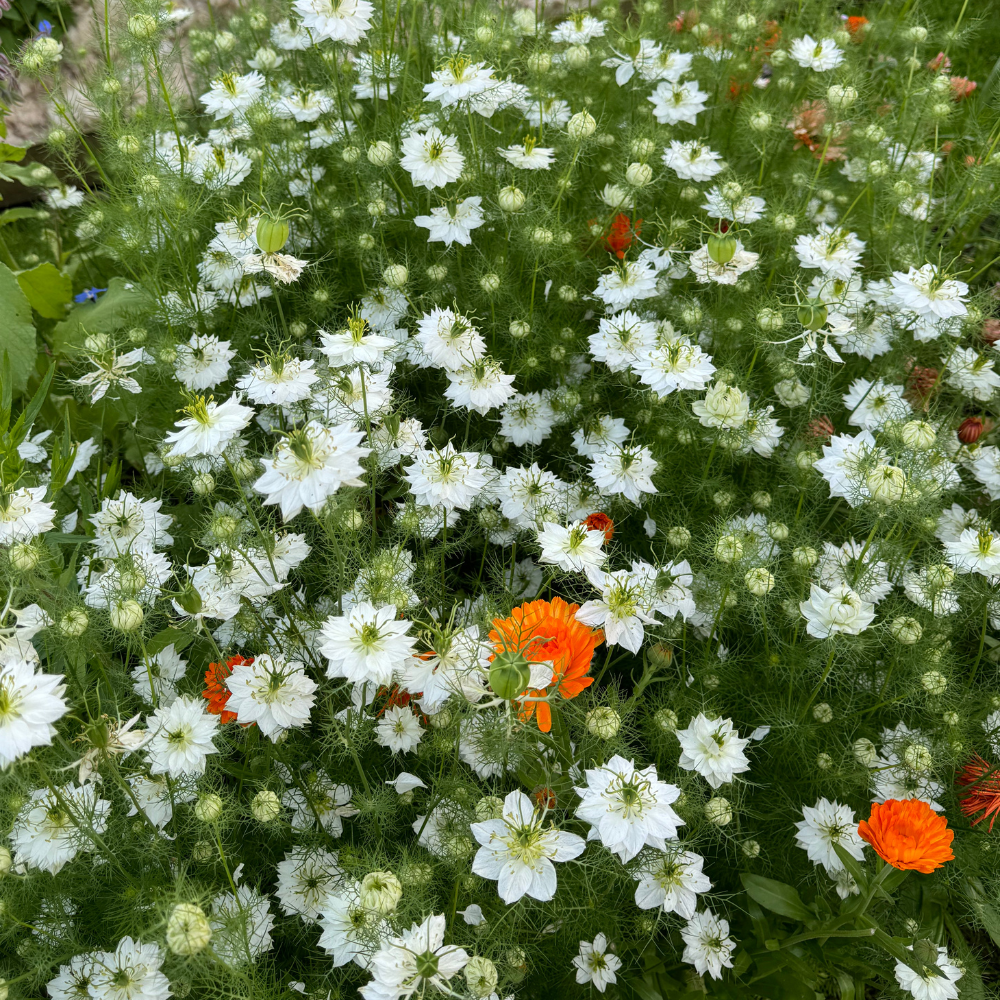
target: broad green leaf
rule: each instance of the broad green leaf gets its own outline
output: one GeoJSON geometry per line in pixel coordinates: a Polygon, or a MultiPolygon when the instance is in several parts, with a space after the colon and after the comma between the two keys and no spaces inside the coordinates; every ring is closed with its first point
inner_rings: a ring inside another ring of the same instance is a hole
{"type": "Polygon", "coordinates": [[[62,274],[58,268],[50,262],[44,262],[32,269],[20,272],[17,276],[18,283],[31,305],[41,316],[51,319],[62,319],[66,312],[65,306],[72,300],[72,283],[68,276],[62,274]]]}
{"type": "Polygon", "coordinates": [[[769,1000],[815,1000],[815,991],[811,986],[801,980],[797,973],[787,969],[768,976],[753,983],[754,994],[761,997],[765,997],[769,1000]]]}
{"type": "Polygon", "coordinates": [[[743,873],[741,879],[749,896],[764,908],[795,920],[806,921],[814,919],[814,915],[808,910],[795,889],[785,883],[753,874],[743,873]]]}
{"type": "Polygon", "coordinates": [[[29,219],[33,220],[38,218],[39,214],[37,210],[26,207],[16,207],[8,210],[0,215],[0,227],[22,219],[29,219]]]}
{"type": "Polygon", "coordinates": [[[189,646],[195,636],[190,632],[171,627],[163,630],[152,637],[145,645],[145,652],[151,656],[160,652],[172,643],[177,653],[189,646]]]}
{"type": "Polygon", "coordinates": [[[22,160],[27,152],[27,147],[21,147],[12,145],[6,142],[0,142],[0,162],[17,162],[22,160]]]}
{"type": "Polygon", "coordinates": [[[22,391],[26,388],[29,375],[34,369],[36,358],[36,340],[35,329],[32,321],[31,306],[12,271],[0,263],[0,313],[3,317],[3,333],[0,337],[0,350],[8,356],[10,362],[11,384],[14,390],[22,391]]]}
{"type": "Polygon", "coordinates": [[[107,291],[100,296],[95,304],[91,302],[76,305],[62,322],[56,324],[49,339],[54,354],[65,354],[82,347],[86,334],[102,332],[113,332],[128,323],[130,318],[144,311],[151,303],[149,297],[137,286],[119,277],[110,279],[107,291]]]}

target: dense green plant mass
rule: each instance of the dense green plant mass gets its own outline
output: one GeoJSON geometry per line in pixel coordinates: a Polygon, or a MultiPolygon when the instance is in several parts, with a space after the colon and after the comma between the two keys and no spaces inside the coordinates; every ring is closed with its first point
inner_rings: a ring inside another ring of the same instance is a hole
{"type": "Polygon", "coordinates": [[[911,994],[917,1000],[980,999],[992,991],[1000,936],[1000,857],[992,824],[1000,808],[1000,577],[996,221],[1000,120],[969,6],[772,4],[546,6],[298,0],[289,8],[252,5],[171,47],[184,11],[131,2],[98,38],[103,62],[86,90],[100,127],[83,131],[58,80],[61,42],[41,32],[24,47],[17,69],[51,91],[50,169],[0,146],[3,174],[38,190],[37,205],[0,214],[3,353],[0,440],[0,976],[10,998],[157,1000],[167,997],[556,997],[592,994],[659,1000],[694,994],[793,1000],[911,994]]]}

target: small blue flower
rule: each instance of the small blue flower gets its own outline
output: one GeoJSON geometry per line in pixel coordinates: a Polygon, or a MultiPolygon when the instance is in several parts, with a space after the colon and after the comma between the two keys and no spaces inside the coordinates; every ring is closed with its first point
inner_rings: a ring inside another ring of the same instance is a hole
{"type": "Polygon", "coordinates": [[[50,36],[53,29],[52,23],[47,20],[43,20],[38,25],[38,36],[50,36]]]}
{"type": "Polygon", "coordinates": [[[79,304],[91,301],[96,302],[99,295],[108,289],[102,288],[91,287],[83,290],[82,292],[74,296],[74,301],[79,304]]]}

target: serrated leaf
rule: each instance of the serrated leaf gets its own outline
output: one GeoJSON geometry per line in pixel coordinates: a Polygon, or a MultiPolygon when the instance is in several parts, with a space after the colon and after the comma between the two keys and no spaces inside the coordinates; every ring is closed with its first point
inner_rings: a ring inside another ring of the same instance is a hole
{"type": "Polygon", "coordinates": [[[764,908],[795,920],[806,921],[814,919],[814,915],[807,908],[794,888],[788,884],[772,879],[744,872],[740,877],[749,896],[764,908]]]}
{"type": "Polygon", "coordinates": [[[27,152],[27,147],[22,147],[13,145],[6,142],[0,142],[0,162],[18,162],[22,160],[27,152]]]}
{"type": "Polygon", "coordinates": [[[31,306],[12,271],[0,263],[0,312],[3,316],[3,334],[0,338],[0,350],[8,356],[10,364],[10,382],[14,391],[22,391],[26,388],[29,375],[34,369],[36,358],[36,335],[32,319],[31,306]]]}
{"type": "Polygon", "coordinates": [[[66,305],[72,300],[72,281],[50,262],[43,262],[36,267],[18,274],[17,281],[34,310],[44,317],[51,319],[62,319],[66,314],[66,305]]]}

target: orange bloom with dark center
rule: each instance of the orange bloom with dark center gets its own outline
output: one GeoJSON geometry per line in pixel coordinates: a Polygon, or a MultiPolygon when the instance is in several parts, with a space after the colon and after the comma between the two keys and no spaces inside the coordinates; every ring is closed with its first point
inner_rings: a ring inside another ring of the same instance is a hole
{"type": "Polygon", "coordinates": [[[926,802],[916,799],[872,803],[870,819],[859,823],[858,832],[860,837],[869,843],[880,857],[888,864],[900,870],[915,870],[925,874],[932,872],[954,858],[951,846],[955,834],[947,826],[947,819],[933,811],[926,802]]]}
{"type": "Polygon", "coordinates": [[[960,792],[960,807],[963,815],[970,818],[970,825],[974,826],[989,817],[989,831],[992,832],[994,823],[1000,812],[1000,767],[989,763],[978,755],[973,755],[956,779],[957,784],[964,787],[964,791],[960,792]]]}
{"type": "MultiPolygon", "coordinates": [[[[530,662],[551,664],[553,676],[545,688],[527,691],[527,698],[538,698],[557,692],[564,699],[573,699],[593,682],[594,678],[587,675],[590,669],[595,648],[605,639],[602,629],[593,629],[577,621],[574,617],[580,606],[555,597],[551,601],[539,600],[526,603],[514,609],[508,618],[494,620],[489,637],[497,653],[517,650],[530,662]]],[[[535,716],[540,731],[547,732],[551,730],[551,711],[548,703],[525,700],[521,705],[521,720],[526,721],[535,716]]]]}
{"type": "Polygon", "coordinates": [[[614,524],[611,518],[603,512],[596,512],[587,516],[583,522],[586,527],[591,530],[600,531],[604,532],[605,542],[611,541],[614,533],[614,524]]]}
{"type": "Polygon", "coordinates": [[[237,719],[237,713],[232,712],[225,709],[231,693],[227,686],[226,681],[235,666],[253,664],[253,658],[247,658],[238,655],[228,658],[225,664],[211,662],[205,674],[206,687],[201,694],[208,702],[207,711],[211,714],[220,715],[220,721],[224,724],[237,719]]]}
{"type": "Polygon", "coordinates": [[[619,213],[613,221],[607,234],[604,238],[604,244],[607,250],[615,254],[619,260],[624,258],[634,239],[640,233],[643,219],[639,219],[633,224],[627,215],[619,213]]]}

